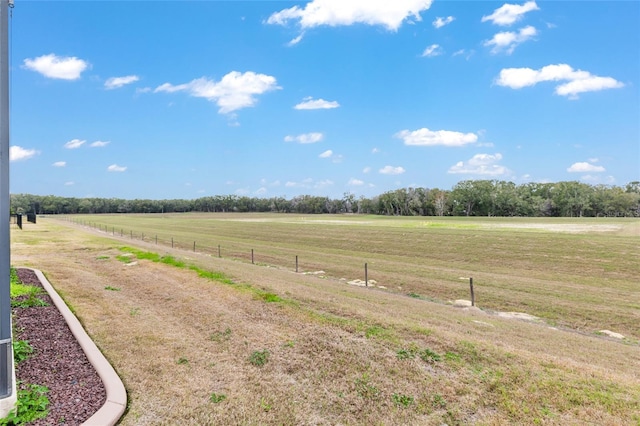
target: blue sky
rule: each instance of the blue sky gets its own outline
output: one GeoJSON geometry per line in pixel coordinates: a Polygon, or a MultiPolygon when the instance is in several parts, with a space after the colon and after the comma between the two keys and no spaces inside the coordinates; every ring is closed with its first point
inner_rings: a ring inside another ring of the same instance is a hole
{"type": "Polygon", "coordinates": [[[167,199],[233,194],[257,197],[317,195],[341,198],[345,192],[368,197],[402,187],[452,188],[459,180],[496,179],[518,183],[576,180],[591,184],[623,185],[640,177],[640,1],[533,1],[515,2],[400,0],[229,1],[44,1],[16,0],[11,23],[11,192],[62,196],[167,199]]]}

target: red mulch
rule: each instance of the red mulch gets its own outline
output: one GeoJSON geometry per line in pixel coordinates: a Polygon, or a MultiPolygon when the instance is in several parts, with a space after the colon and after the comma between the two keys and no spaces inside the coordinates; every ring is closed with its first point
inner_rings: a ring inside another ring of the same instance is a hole
{"type": "MultiPolygon", "coordinates": [[[[13,340],[27,340],[34,350],[33,354],[26,360],[16,365],[16,374],[19,388],[25,388],[25,384],[37,384],[49,388],[48,396],[50,403],[48,416],[30,423],[30,425],[79,425],[100,409],[106,400],[106,394],[103,383],[69,329],[61,314],[53,304],[48,294],[45,292],[37,297],[48,303],[47,307],[12,308],[12,318],[14,330],[13,340]]],[[[17,273],[22,283],[42,287],[41,283],[33,271],[25,269],[17,269],[17,273]]]]}

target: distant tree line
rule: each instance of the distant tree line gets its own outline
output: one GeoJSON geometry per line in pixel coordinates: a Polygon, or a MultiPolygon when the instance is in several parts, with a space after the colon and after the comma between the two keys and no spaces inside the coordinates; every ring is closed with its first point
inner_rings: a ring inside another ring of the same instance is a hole
{"type": "Polygon", "coordinates": [[[511,182],[494,180],[466,180],[458,183],[450,190],[419,188],[404,188],[385,192],[372,198],[346,193],[339,200],[321,196],[301,195],[289,199],[282,197],[258,198],[234,195],[208,196],[190,200],[182,199],[155,200],[143,199],[95,198],[73,198],[50,195],[11,194],[11,213],[62,214],[208,212],[268,212],[314,214],[333,213],[349,213],[406,216],[494,216],[561,217],[640,217],[640,181],[632,182],[623,187],[607,185],[591,185],[575,181],[552,183],[528,183],[517,185],[511,182]]]}

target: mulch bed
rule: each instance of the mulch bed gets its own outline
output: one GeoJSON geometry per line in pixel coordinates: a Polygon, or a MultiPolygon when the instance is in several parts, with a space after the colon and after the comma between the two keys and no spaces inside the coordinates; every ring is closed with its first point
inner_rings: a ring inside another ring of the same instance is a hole
{"type": "MultiPolygon", "coordinates": [[[[37,297],[48,303],[46,307],[12,308],[12,315],[14,333],[13,340],[27,340],[34,350],[33,354],[27,359],[16,365],[16,374],[19,388],[24,389],[26,384],[37,384],[49,388],[48,398],[50,402],[48,417],[29,423],[31,425],[50,425],[54,424],[75,425],[81,424],[101,408],[107,398],[103,383],[68,327],[61,314],[53,304],[48,294],[45,292],[37,297]]],[[[33,271],[25,269],[17,269],[17,273],[22,283],[42,287],[41,283],[33,271]]]]}

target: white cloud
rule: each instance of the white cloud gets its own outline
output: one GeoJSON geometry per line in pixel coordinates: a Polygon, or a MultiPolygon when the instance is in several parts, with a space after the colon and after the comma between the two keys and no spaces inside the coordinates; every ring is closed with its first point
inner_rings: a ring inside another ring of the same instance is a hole
{"type": "Polygon", "coordinates": [[[69,149],[76,149],[81,147],[82,145],[86,143],[86,140],[74,139],[70,141],[69,141],[64,144],[64,148],[69,149]]]}
{"type": "Polygon", "coordinates": [[[572,99],[576,99],[578,94],[586,92],[597,91],[614,88],[620,88],[624,86],[624,84],[610,77],[591,76],[588,78],[574,80],[556,87],[555,93],[562,96],[567,96],[572,99]]]}
{"type": "Polygon", "coordinates": [[[261,187],[255,191],[255,194],[258,195],[262,195],[268,192],[267,188],[263,187],[261,187]]]}
{"type": "Polygon", "coordinates": [[[624,84],[610,77],[605,77],[595,76],[586,71],[579,70],[575,70],[570,66],[566,64],[559,64],[555,65],[549,65],[537,70],[529,68],[510,68],[502,69],[498,77],[495,81],[496,85],[517,89],[534,85],[541,82],[550,81],[569,81],[556,86],[555,93],[562,96],[567,96],[571,99],[576,99],[579,93],[603,90],[607,89],[624,87],[624,84]]]}
{"type": "Polygon", "coordinates": [[[310,144],[319,142],[323,139],[324,135],[318,132],[313,132],[311,133],[302,134],[295,136],[289,135],[284,138],[284,142],[296,142],[302,144],[310,144]]]}
{"type": "Polygon", "coordinates": [[[360,186],[364,185],[364,181],[355,178],[351,178],[348,182],[348,185],[351,186],[360,186]]]}
{"type": "Polygon", "coordinates": [[[380,175],[381,174],[392,175],[397,175],[405,173],[406,170],[402,167],[400,166],[396,167],[388,165],[379,170],[380,175]]]}
{"type": "Polygon", "coordinates": [[[373,154],[375,154],[380,153],[380,149],[376,147],[374,147],[371,152],[373,154]]]}
{"type": "Polygon", "coordinates": [[[366,167],[361,171],[365,174],[367,174],[371,172],[371,167],[366,167]]]}
{"type": "Polygon", "coordinates": [[[316,189],[321,189],[334,185],[334,182],[328,179],[326,179],[324,180],[318,181],[314,183],[313,187],[316,189]]]}
{"type": "Polygon", "coordinates": [[[64,167],[66,166],[66,162],[64,161],[57,161],[52,164],[53,167],[64,167]]]}
{"type": "Polygon", "coordinates": [[[243,73],[236,71],[232,71],[224,76],[220,81],[209,80],[203,77],[184,84],[176,85],[165,83],[157,87],[154,91],[154,93],[164,92],[171,93],[182,91],[186,91],[192,96],[205,98],[210,101],[216,103],[219,107],[219,113],[226,114],[244,108],[254,106],[257,101],[256,96],[271,91],[279,89],[275,77],[263,74],[259,74],[250,71],[243,73]]]}
{"type": "Polygon", "coordinates": [[[112,77],[106,80],[104,84],[106,89],[113,89],[122,87],[125,85],[133,83],[139,81],[139,77],[135,75],[128,75],[130,76],[116,77],[112,77]]]}
{"type": "Polygon", "coordinates": [[[149,87],[145,87],[143,88],[136,88],[136,94],[149,93],[153,91],[153,89],[149,87]]]}
{"type": "Polygon", "coordinates": [[[59,57],[54,54],[50,54],[30,59],[28,58],[24,60],[23,67],[30,70],[35,71],[49,78],[69,80],[75,80],[80,78],[82,72],[88,68],[89,64],[85,61],[76,57],[59,57]]]}
{"type": "Polygon", "coordinates": [[[90,147],[104,147],[111,143],[109,142],[111,141],[96,141],[92,143],[91,142],[90,147]]]}
{"type": "Polygon", "coordinates": [[[107,170],[110,172],[123,172],[127,170],[127,167],[119,166],[117,164],[113,164],[109,166],[108,166],[107,170]]]}
{"type": "Polygon", "coordinates": [[[9,157],[10,161],[20,161],[29,159],[40,153],[40,152],[34,149],[26,149],[19,146],[11,146],[9,150],[9,157]]]}
{"type": "Polygon", "coordinates": [[[604,172],[605,168],[601,166],[597,166],[586,162],[579,162],[572,164],[568,169],[567,167],[567,172],[577,172],[581,173],[588,172],[604,172]]]}
{"type": "Polygon", "coordinates": [[[65,186],[72,186],[76,183],[72,181],[67,181],[69,182],[65,182],[64,185],[65,186]]]}
{"type": "Polygon", "coordinates": [[[422,146],[438,146],[438,145],[451,147],[464,145],[477,142],[478,136],[473,133],[465,133],[443,130],[433,131],[426,128],[422,128],[414,131],[402,130],[394,135],[396,138],[403,139],[405,145],[422,146]]]}
{"type": "Polygon", "coordinates": [[[501,165],[497,164],[502,158],[502,156],[499,152],[494,155],[486,154],[476,154],[469,160],[465,162],[461,161],[457,163],[448,170],[448,173],[453,174],[466,174],[481,175],[496,176],[505,175],[510,173],[509,169],[501,165]]]}
{"type": "Polygon", "coordinates": [[[316,181],[311,178],[306,178],[300,182],[288,181],[285,183],[285,187],[306,188],[321,189],[325,188],[334,184],[334,182],[330,180],[324,180],[316,181]]]}
{"type": "Polygon", "coordinates": [[[464,55],[465,60],[467,60],[467,61],[475,54],[475,50],[472,49],[468,51],[464,49],[460,49],[452,54],[452,58],[453,57],[464,55]]]}
{"type": "Polygon", "coordinates": [[[523,28],[522,28],[517,32],[500,32],[494,35],[493,38],[484,42],[484,46],[488,47],[493,46],[491,52],[491,53],[496,54],[504,51],[508,54],[512,53],[518,45],[536,36],[537,32],[536,28],[532,26],[528,26],[523,28]]]}
{"type": "Polygon", "coordinates": [[[493,24],[503,26],[508,26],[522,19],[527,12],[538,10],[540,10],[535,1],[527,1],[524,5],[510,4],[505,4],[496,10],[490,15],[482,17],[482,22],[491,21],[493,24]]]}
{"type": "Polygon", "coordinates": [[[288,42],[287,45],[289,47],[297,45],[303,38],[304,36],[304,32],[298,36],[288,42]]]}
{"type": "Polygon", "coordinates": [[[277,180],[270,182],[266,179],[262,178],[259,183],[263,186],[275,187],[280,186],[281,182],[278,180],[277,180]]]}
{"type": "Polygon", "coordinates": [[[423,52],[421,56],[424,57],[433,57],[441,55],[443,52],[442,48],[437,44],[433,44],[429,46],[423,51],[423,52]]]}
{"type": "Polygon", "coordinates": [[[449,16],[445,18],[441,17],[437,17],[432,23],[434,27],[438,29],[443,27],[444,26],[449,24],[455,20],[455,17],[451,16],[449,16]]]}
{"type": "Polygon", "coordinates": [[[325,151],[319,155],[320,158],[329,159],[334,163],[339,163],[343,160],[343,156],[339,154],[335,154],[332,150],[329,150],[325,151]]]}
{"type": "Polygon", "coordinates": [[[302,102],[294,106],[295,109],[300,110],[330,109],[337,108],[341,105],[336,101],[327,101],[323,99],[318,99],[316,100],[310,97],[305,97],[302,102]]]}
{"type": "Polygon", "coordinates": [[[286,25],[290,21],[297,21],[302,29],[311,28],[324,25],[331,26],[351,25],[357,23],[382,26],[395,32],[408,18],[417,21],[421,21],[420,11],[428,10],[433,0],[397,0],[393,1],[383,0],[312,0],[303,7],[295,6],[272,14],[266,22],[270,24],[286,25]]]}

